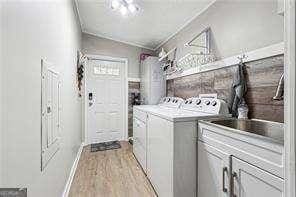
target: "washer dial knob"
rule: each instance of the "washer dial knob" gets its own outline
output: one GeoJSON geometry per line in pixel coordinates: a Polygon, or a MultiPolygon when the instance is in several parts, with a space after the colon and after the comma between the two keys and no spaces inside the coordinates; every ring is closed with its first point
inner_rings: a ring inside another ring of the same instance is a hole
{"type": "Polygon", "coordinates": [[[212,101],[211,105],[214,106],[218,105],[217,104],[217,101],[212,101]]]}

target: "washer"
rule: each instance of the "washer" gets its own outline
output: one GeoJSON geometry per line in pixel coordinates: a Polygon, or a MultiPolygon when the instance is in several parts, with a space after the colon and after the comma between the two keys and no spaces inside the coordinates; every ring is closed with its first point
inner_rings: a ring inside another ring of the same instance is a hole
{"type": "Polygon", "coordinates": [[[166,112],[167,113],[171,113],[177,109],[180,108],[181,104],[185,102],[182,98],[174,97],[165,97],[160,100],[160,101],[158,105],[142,105],[134,106],[133,111],[133,152],[138,161],[146,174],[147,172],[147,167],[146,169],[147,161],[146,163],[147,157],[147,118],[149,113],[151,112],[155,112],[162,111],[162,113],[166,112]]]}
{"type": "Polygon", "coordinates": [[[147,175],[155,190],[159,196],[176,197],[184,196],[195,197],[197,192],[196,189],[196,156],[197,154],[196,147],[198,124],[198,120],[223,117],[229,117],[228,107],[225,102],[211,95],[212,96],[202,96],[187,99],[180,104],[173,107],[167,107],[166,100],[162,98],[162,103],[156,106],[138,106],[134,108],[134,113],[135,127],[134,133],[136,138],[133,151],[140,164],[147,175]],[[138,139],[138,132],[142,135],[138,139]],[[138,125],[138,120],[142,122],[138,125]]]}

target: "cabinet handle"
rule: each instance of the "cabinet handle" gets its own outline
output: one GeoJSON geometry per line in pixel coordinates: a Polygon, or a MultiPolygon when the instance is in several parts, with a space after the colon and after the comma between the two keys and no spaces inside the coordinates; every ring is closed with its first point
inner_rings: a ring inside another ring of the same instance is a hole
{"type": "Polygon", "coordinates": [[[237,197],[237,195],[233,192],[235,192],[234,189],[234,179],[237,178],[237,173],[235,172],[234,171],[231,175],[231,183],[232,193],[231,197],[237,197]]]}
{"type": "Polygon", "coordinates": [[[227,188],[225,186],[225,173],[227,173],[228,169],[227,171],[227,167],[223,167],[222,176],[222,188],[223,192],[227,193],[225,192],[227,192],[227,188]]]}

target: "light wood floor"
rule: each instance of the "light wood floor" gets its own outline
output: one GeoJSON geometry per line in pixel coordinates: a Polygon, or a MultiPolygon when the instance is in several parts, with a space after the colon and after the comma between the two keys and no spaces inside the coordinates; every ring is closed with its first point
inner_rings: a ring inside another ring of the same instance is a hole
{"type": "Polygon", "coordinates": [[[70,191],[69,197],[155,197],[156,195],[152,187],[144,173],[134,157],[132,150],[132,146],[127,142],[121,142],[122,148],[115,150],[102,151],[91,153],[90,150],[90,145],[84,148],[80,159],[78,165],[70,191]]]}

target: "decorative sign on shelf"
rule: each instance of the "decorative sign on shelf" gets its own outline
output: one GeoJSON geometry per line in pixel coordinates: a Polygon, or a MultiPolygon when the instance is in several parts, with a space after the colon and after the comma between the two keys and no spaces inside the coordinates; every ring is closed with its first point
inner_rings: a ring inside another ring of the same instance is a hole
{"type": "Polygon", "coordinates": [[[177,72],[181,71],[178,67],[175,60],[176,58],[177,47],[174,48],[170,50],[170,51],[166,53],[163,48],[159,55],[159,61],[161,62],[162,66],[162,70],[163,70],[165,75],[170,75],[177,72]]]}
{"type": "Polygon", "coordinates": [[[185,45],[185,47],[189,47],[193,48],[189,50],[192,51],[177,61],[177,66],[180,68],[178,69],[187,70],[191,68],[196,68],[199,70],[202,66],[202,65],[210,63],[216,61],[215,55],[211,52],[210,40],[211,36],[211,28],[207,28],[201,32],[188,42],[185,45]]]}
{"type": "Polygon", "coordinates": [[[198,68],[202,67],[202,65],[210,63],[216,61],[216,59],[214,55],[210,54],[204,55],[206,54],[191,54],[191,53],[184,56],[184,57],[179,60],[177,64],[180,69],[185,70],[196,67],[198,68]]]}

